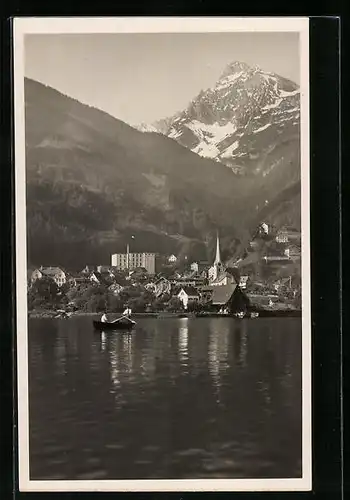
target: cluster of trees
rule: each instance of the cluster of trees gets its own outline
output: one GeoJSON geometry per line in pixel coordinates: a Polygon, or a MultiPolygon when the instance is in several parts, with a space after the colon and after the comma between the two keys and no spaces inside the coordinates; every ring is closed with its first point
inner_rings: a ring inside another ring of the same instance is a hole
{"type": "Polygon", "coordinates": [[[67,284],[59,288],[53,280],[49,278],[43,278],[33,283],[28,292],[28,304],[29,310],[45,310],[70,309],[85,312],[120,312],[127,306],[131,308],[133,312],[160,311],[166,310],[171,311],[178,311],[182,310],[182,302],[176,297],[164,294],[160,297],[156,297],[153,293],[141,285],[132,285],[124,287],[117,295],[110,290],[107,285],[91,284],[82,285],[75,287],[71,287],[67,284]]]}

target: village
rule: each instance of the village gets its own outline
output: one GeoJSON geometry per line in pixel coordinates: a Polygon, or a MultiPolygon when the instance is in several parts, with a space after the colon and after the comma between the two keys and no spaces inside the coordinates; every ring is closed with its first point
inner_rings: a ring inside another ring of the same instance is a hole
{"type": "Polygon", "coordinates": [[[86,265],[77,273],[71,273],[58,266],[40,267],[28,270],[28,311],[31,316],[48,316],[65,317],[69,314],[98,313],[119,313],[127,307],[136,315],[186,314],[207,315],[269,316],[286,315],[299,315],[301,307],[301,281],[300,276],[301,234],[293,228],[285,227],[277,229],[263,221],[259,226],[240,257],[233,262],[223,263],[221,258],[220,239],[217,233],[215,255],[212,263],[206,261],[180,262],[176,255],[161,256],[148,252],[132,253],[128,244],[125,253],[111,255],[111,265],[86,265]]]}

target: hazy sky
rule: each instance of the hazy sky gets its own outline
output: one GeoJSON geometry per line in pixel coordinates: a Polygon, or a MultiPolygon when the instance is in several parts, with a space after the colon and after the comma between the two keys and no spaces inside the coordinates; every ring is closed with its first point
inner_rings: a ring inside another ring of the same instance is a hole
{"type": "Polygon", "coordinates": [[[199,91],[215,84],[227,64],[234,61],[240,61],[259,66],[264,70],[277,73],[299,83],[299,33],[253,33],[205,33],[123,34],[25,35],[25,72],[26,76],[51,86],[65,94],[75,98],[82,102],[99,108],[131,124],[148,123],[171,115],[187,106],[189,102],[199,91]]]}

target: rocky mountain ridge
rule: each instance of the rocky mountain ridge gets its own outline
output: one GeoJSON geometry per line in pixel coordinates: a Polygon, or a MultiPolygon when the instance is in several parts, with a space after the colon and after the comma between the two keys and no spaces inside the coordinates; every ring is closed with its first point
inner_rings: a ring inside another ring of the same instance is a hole
{"type": "Polygon", "coordinates": [[[252,67],[240,62],[235,62],[227,66],[214,87],[201,92],[193,99],[185,110],[163,121],[152,124],[154,128],[201,156],[220,162],[231,168],[234,172],[243,175],[261,173],[266,175],[279,164],[279,155],[274,152],[287,142],[298,143],[300,134],[300,92],[298,86],[293,82],[276,74],[266,72],[256,66],[252,67]]]}

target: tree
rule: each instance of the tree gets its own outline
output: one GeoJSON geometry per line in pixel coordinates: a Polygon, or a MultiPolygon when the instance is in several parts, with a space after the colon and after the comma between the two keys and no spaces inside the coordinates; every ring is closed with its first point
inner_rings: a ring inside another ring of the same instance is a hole
{"type": "Polygon", "coordinates": [[[172,296],[168,304],[168,309],[175,312],[181,310],[183,310],[183,306],[182,302],[178,297],[174,296],[172,296]]]}
{"type": "Polygon", "coordinates": [[[112,293],[108,293],[107,298],[107,310],[112,313],[119,312],[123,309],[124,309],[124,304],[120,298],[120,297],[115,295],[112,293]]]}
{"type": "Polygon", "coordinates": [[[57,305],[60,299],[59,295],[59,289],[57,285],[53,279],[46,277],[36,280],[32,285],[28,295],[28,305],[36,307],[40,305],[41,307],[45,306],[50,307],[57,305]]]}
{"type": "Polygon", "coordinates": [[[187,308],[188,311],[191,312],[196,312],[200,310],[200,304],[196,301],[189,301],[187,308]]]}

